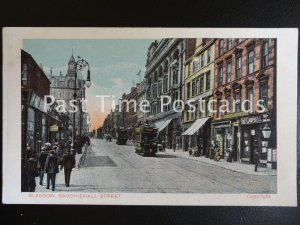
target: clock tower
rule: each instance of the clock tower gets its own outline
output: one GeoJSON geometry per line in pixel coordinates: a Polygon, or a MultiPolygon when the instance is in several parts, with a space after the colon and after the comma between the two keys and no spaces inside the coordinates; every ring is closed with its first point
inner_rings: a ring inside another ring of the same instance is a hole
{"type": "Polygon", "coordinates": [[[75,76],[75,65],[76,67],[75,59],[73,55],[73,52],[68,63],[68,69],[67,76],[75,76]]]}

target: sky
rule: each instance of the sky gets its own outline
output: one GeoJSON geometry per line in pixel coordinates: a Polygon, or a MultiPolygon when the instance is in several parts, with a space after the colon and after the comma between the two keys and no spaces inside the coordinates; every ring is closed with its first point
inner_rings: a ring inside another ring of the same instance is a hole
{"type": "MultiPolygon", "coordinates": [[[[75,59],[79,56],[88,62],[90,66],[92,86],[86,90],[86,95],[88,102],[88,110],[91,120],[91,130],[96,129],[101,126],[107,114],[111,109],[111,98],[106,98],[104,112],[101,112],[101,99],[95,95],[114,95],[116,101],[120,98],[124,92],[128,93],[132,85],[140,81],[140,77],[136,74],[141,70],[141,77],[144,76],[147,53],[147,49],[153,40],[147,39],[136,39],[132,40],[120,39],[114,39],[107,40],[103,39],[87,40],[69,39],[65,40],[61,39],[38,39],[27,39],[23,41],[23,49],[31,55],[39,65],[42,65],[46,74],[50,74],[50,69],[52,66],[52,74],[59,75],[61,71],[64,76],[67,72],[68,62],[73,51],[75,59]]],[[[82,72],[83,79],[86,79],[86,68],[82,72]]]]}

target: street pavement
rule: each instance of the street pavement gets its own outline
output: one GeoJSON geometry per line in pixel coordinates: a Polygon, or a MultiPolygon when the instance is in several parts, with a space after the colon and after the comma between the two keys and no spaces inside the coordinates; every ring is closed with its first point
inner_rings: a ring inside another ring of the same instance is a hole
{"type": "MultiPolygon", "coordinates": [[[[83,165],[79,168],[73,169],[71,177],[70,187],[65,188],[63,170],[57,176],[56,192],[64,191],[83,192],[97,192],[142,193],[243,193],[276,193],[277,176],[271,175],[263,175],[249,174],[223,167],[187,157],[168,151],[164,152],[160,152],[154,157],[144,157],[135,153],[134,146],[130,145],[116,145],[114,140],[111,142],[106,142],[106,140],[92,139],[91,144],[87,149],[86,156],[83,165]]],[[[40,186],[37,181],[36,192],[49,192],[44,186],[40,186]]],[[[250,169],[253,170],[253,165],[247,165],[250,169]]],[[[77,164],[80,156],[76,155],[77,164]]]]}

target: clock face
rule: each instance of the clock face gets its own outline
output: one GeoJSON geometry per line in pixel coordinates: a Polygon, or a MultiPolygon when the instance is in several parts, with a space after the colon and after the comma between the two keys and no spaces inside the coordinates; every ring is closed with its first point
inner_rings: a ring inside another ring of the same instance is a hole
{"type": "Polygon", "coordinates": [[[75,66],[72,62],[69,66],[70,69],[74,69],[75,66]]]}

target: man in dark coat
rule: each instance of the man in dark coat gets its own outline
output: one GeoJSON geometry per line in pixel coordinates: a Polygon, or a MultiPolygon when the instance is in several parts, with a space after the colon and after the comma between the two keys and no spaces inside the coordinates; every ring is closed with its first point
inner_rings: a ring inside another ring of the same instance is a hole
{"type": "Polygon", "coordinates": [[[49,153],[44,150],[46,150],[44,146],[41,150],[41,151],[38,155],[37,159],[38,163],[37,166],[39,173],[40,182],[38,183],[41,185],[43,185],[43,181],[44,173],[45,164],[48,154],[49,153]]]}
{"type": "Polygon", "coordinates": [[[67,152],[63,157],[60,169],[61,171],[64,167],[65,183],[66,187],[69,187],[70,183],[71,172],[73,167],[74,167],[76,162],[75,161],[75,155],[71,153],[71,150],[69,149],[67,149],[67,152]]]}
{"type": "Polygon", "coordinates": [[[58,164],[58,158],[55,154],[54,150],[51,150],[49,155],[48,156],[46,160],[45,167],[45,171],[47,174],[47,189],[49,189],[50,185],[50,181],[51,179],[52,191],[56,190],[55,189],[55,183],[56,173],[60,172],[59,171],[58,164]]]}
{"type": "Polygon", "coordinates": [[[27,191],[30,192],[35,192],[36,182],[35,183],[35,178],[38,174],[36,162],[36,160],[32,157],[27,160],[27,169],[26,173],[27,177],[27,191]]]}
{"type": "Polygon", "coordinates": [[[257,172],[257,170],[259,163],[259,154],[258,149],[255,149],[254,158],[255,170],[254,168],[255,172],[257,172]]]}

